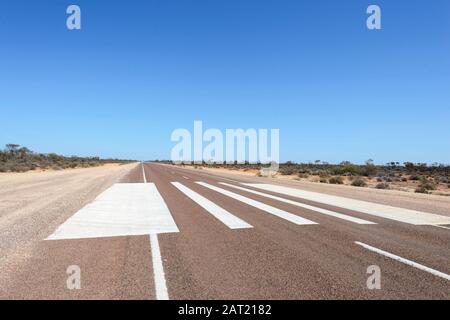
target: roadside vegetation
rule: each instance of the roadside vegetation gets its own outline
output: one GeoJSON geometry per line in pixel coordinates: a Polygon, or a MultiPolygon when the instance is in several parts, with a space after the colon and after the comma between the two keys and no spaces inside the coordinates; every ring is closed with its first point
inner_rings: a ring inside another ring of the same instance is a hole
{"type": "Polygon", "coordinates": [[[84,157],[72,156],[68,157],[52,153],[46,154],[34,152],[25,147],[15,144],[7,144],[4,150],[0,150],[0,172],[24,172],[32,170],[45,170],[49,169],[54,170],[58,170],[74,168],[85,168],[99,166],[108,163],[118,163],[123,164],[133,162],[132,160],[108,159],[101,159],[98,157],[84,157]]]}
{"type": "MultiPolygon", "coordinates": [[[[450,195],[450,166],[436,163],[432,164],[407,162],[403,163],[395,162],[391,162],[384,165],[376,165],[371,159],[362,164],[355,164],[348,161],[344,161],[338,164],[331,164],[318,160],[312,163],[302,163],[288,162],[281,164],[276,177],[296,180],[300,180],[320,183],[346,185],[357,187],[369,187],[379,189],[388,189],[408,191],[412,191],[418,193],[431,194],[450,195]]],[[[255,175],[259,176],[260,164],[212,164],[205,163],[192,165],[196,168],[209,168],[233,170],[255,175]]],[[[170,161],[163,161],[169,164],[170,161]]]]}

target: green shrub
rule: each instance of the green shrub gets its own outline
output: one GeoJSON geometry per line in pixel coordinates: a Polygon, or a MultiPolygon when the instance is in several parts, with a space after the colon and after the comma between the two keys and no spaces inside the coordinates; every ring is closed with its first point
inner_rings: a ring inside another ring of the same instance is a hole
{"type": "Polygon", "coordinates": [[[349,163],[347,163],[343,166],[342,171],[345,173],[343,174],[354,175],[359,175],[361,172],[361,170],[359,166],[349,163]]]}
{"type": "Polygon", "coordinates": [[[428,190],[422,187],[418,187],[420,188],[415,189],[415,193],[420,193],[427,194],[429,193],[428,190]]]}
{"type": "Polygon", "coordinates": [[[332,177],[329,179],[329,183],[332,184],[343,184],[344,182],[342,177],[340,176],[334,176],[336,177],[332,177]]]}
{"type": "Polygon", "coordinates": [[[361,187],[366,187],[367,185],[367,183],[362,179],[359,178],[355,180],[351,183],[352,186],[361,187]]]}
{"type": "Polygon", "coordinates": [[[377,189],[389,189],[389,184],[385,183],[378,183],[376,186],[377,189]]]}
{"type": "Polygon", "coordinates": [[[436,186],[435,184],[431,182],[426,182],[428,183],[424,183],[419,186],[425,189],[430,191],[431,190],[436,190],[436,186]]]}
{"type": "Polygon", "coordinates": [[[373,164],[366,164],[361,171],[361,174],[365,176],[371,176],[376,175],[378,171],[377,167],[373,164]]]}
{"type": "Polygon", "coordinates": [[[295,173],[295,171],[294,167],[290,166],[284,166],[279,169],[279,173],[282,175],[291,175],[295,173]]]}
{"type": "Polygon", "coordinates": [[[23,165],[17,165],[13,167],[12,166],[11,171],[16,172],[25,172],[30,170],[30,167],[23,165]]]}
{"type": "Polygon", "coordinates": [[[424,177],[421,178],[421,183],[419,184],[419,188],[422,188],[428,191],[432,190],[436,190],[436,185],[432,182],[428,180],[424,177]]]}

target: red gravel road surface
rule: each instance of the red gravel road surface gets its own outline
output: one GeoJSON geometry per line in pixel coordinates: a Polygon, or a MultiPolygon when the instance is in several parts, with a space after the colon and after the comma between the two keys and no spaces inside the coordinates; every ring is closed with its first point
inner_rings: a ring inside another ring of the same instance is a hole
{"type": "MultiPolygon", "coordinates": [[[[274,182],[270,179],[220,174],[165,165],[146,163],[104,169],[80,170],[40,179],[25,179],[8,187],[0,178],[0,270],[0,298],[7,299],[450,299],[450,230],[446,227],[450,222],[450,202],[435,203],[426,199],[401,197],[398,202],[390,193],[377,193],[373,202],[397,208],[391,218],[359,211],[357,206],[345,208],[283,193],[278,185],[300,190],[308,189],[292,182],[274,182]],[[394,217],[405,208],[420,211],[418,223],[408,223],[394,217]],[[379,289],[368,289],[368,280],[374,269],[379,270],[379,289]],[[145,184],[142,194],[126,190],[138,190],[128,184],[145,184]],[[259,189],[258,183],[273,184],[270,190],[259,189]],[[436,221],[435,225],[420,224],[431,217],[436,221]],[[151,201],[146,198],[154,186],[156,191],[151,201]],[[79,274],[69,272],[71,266],[79,266],[79,274]],[[189,194],[182,192],[173,182],[189,190],[189,194]],[[77,280],[80,284],[79,289],[71,287],[77,280]],[[333,214],[323,214],[324,209],[333,214]]],[[[359,191],[310,190],[316,192],[367,201],[371,200],[370,190],[359,191]]]]}

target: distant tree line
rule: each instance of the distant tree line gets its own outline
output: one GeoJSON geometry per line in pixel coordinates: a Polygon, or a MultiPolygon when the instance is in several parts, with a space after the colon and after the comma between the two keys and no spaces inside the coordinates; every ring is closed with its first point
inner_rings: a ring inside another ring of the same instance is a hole
{"type": "MultiPolygon", "coordinates": [[[[283,175],[303,174],[318,175],[323,175],[364,176],[368,177],[389,175],[395,172],[412,175],[419,174],[431,175],[438,174],[446,176],[450,176],[450,165],[435,163],[429,165],[426,163],[421,163],[405,162],[402,164],[398,162],[390,162],[384,165],[376,165],[372,159],[368,159],[364,164],[355,164],[349,161],[343,161],[338,164],[331,164],[327,162],[319,160],[308,163],[297,163],[292,161],[288,161],[280,164],[279,172],[283,175]]],[[[224,164],[218,163],[211,163],[203,161],[202,164],[195,163],[196,166],[215,167],[226,167],[232,169],[260,169],[263,165],[259,163],[251,163],[247,162],[239,164],[237,162],[224,164]]],[[[167,163],[173,163],[169,160],[157,160],[154,162],[167,163]]],[[[194,163],[189,164],[194,165],[194,163]]]]}
{"type": "Polygon", "coordinates": [[[42,153],[37,153],[32,151],[26,147],[15,144],[7,144],[3,150],[0,150],[0,172],[22,172],[39,169],[51,169],[56,170],[72,168],[82,168],[93,167],[108,163],[128,163],[134,160],[108,159],[102,159],[98,157],[88,157],[70,156],[70,157],[59,155],[55,153],[50,153],[46,154],[42,153]]]}
{"type": "MultiPolygon", "coordinates": [[[[444,185],[450,188],[450,166],[445,164],[433,163],[433,164],[406,162],[402,163],[396,162],[390,162],[384,165],[376,165],[372,159],[368,159],[364,164],[355,164],[349,161],[344,161],[338,164],[332,164],[319,160],[308,163],[297,163],[290,161],[280,164],[278,174],[288,176],[295,176],[302,179],[306,179],[311,176],[317,176],[320,183],[342,184],[346,181],[351,181],[351,185],[359,187],[363,187],[367,186],[367,180],[374,179],[377,183],[376,188],[381,189],[389,189],[390,183],[409,182],[417,182],[416,192],[425,193],[436,190],[439,185],[444,185]]],[[[225,168],[233,170],[258,170],[263,166],[259,163],[253,164],[248,162],[239,164],[237,162],[225,164],[204,162],[200,164],[189,163],[196,168],[208,167],[211,168],[225,168]]],[[[170,161],[164,160],[158,162],[167,163],[173,163],[170,161]]]]}

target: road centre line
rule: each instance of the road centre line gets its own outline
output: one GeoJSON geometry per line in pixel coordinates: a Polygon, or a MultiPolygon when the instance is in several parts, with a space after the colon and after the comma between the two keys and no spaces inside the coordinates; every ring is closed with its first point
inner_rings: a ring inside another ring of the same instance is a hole
{"type": "Polygon", "coordinates": [[[142,161],[141,166],[142,164],[142,170],[144,183],[147,183],[147,180],[145,174],[144,165],[142,161]]]}
{"type": "Polygon", "coordinates": [[[152,261],[154,277],[156,300],[169,300],[168,290],[167,289],[164,270],[161,255],[158,238],[158,234],[150,234],[150,242],[152,257],[152,261]]]}
{"type": "MultiPolygon", "coordinates": [[[[158,234],[150,234],[149,236],[151,251],[152,262],[154,278],[155,290],[156,300],[169,300],[168,290],[167,288],[164,270],[161,255],[158,238],[158,234]]],[[[145,185],[147,182],[143,162],[142,166],[144,181],[145,185]]]]}

